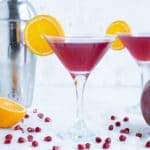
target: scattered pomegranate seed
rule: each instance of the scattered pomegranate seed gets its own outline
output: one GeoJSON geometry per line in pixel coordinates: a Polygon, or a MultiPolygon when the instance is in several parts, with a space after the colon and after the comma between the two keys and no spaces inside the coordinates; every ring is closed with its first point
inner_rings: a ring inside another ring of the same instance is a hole
{"type": "Polygon", "coordinates": [[[20,130],[23,134],[24,133],[24,129],[19,125],[17,125],[12,129],[16,130],[20,130]]]}
{"type": "Polygon", "coordinates": [[[38,111],[37,107],[36,109],[35,107],[33,110],[33,113],[37,113],[38,111]]]}
{"type": "Polygon", "coordinates": [[[41,128],[40,127],[36,127],[35,130],[35,132],[41,132],[41,128]]]}
{"type": "Polygon", "coordinates": [[[118,127],[122,126],[121,125],[121,122],[118,121],[114,124],[118,127]]]}
{"type": "Polygon", "coordinates": [[[28,142],[32,142],[33,140],[33,136],[31,135],[29,135],[27,136],[28,142]]]}
{"type": "Polygon", "coordinates": [[[109,125],[108,128],[108,130],[112,131],[114,127],[113,125],[109,125]]]}
{"type": "Polygon", "coordinates": [[[23,117],[26,119],[28,119],[30,117],[29,114],[27,114],[23,117]]]}
{"type": "Polygon", "coordinates": [[[96,143],[101,143],[102,141],[103,140],[99,137],[96,137],[95,139],[96,143]]]}
{"type": "Polygon", "coordinates": [[[116,118],[113,114],[110,118],[111,120],[115,120],[116,118]]]}
{"type": "Polygon", "coordinates": [[[130,130],[129,128],[124,128],[126,129],[122,129],[121,128],[120,133],[129,134],[130,130]]]}
{"type": "Polygon", "coordinates": [[[11,140],[13,137],[13,135],[11,134],[7,134],[5,137],[6,140],[11,140]]]}
{"type": "Polygon", "coordinates": [[[47,142],[48,142],[52,141],[52,137],[50,136],[46,136],[46,138],[45,136],[43,140],[47,142]]]}
{"type": "Polygon", "coordinates": [[[90,143],[86,143],[85,146],[86,149],[90,149],[91,148],[91,144],[90,143]]]}
{"type": "Polygon", "coordinates": [[[109,137],[105,139],[105,143],[111,143],[111,138],[109,137]]]}
{"type": "Polygon", "coordinates": [[[86,147],[82,144],[78,144],[78,146],[77,144],[78,150],[84,150],[85,148],[86,147]]]}
{"type": "Polygon", "coordinates": [[[35,131],[34,128],[30,127],[29,128],[28,126],[27,131],[30,133],[35,131]]]}
{"type": "Polygon", "coordinates": [[[59,146],[54,146],[53,145],[52,150],[61,150],[59,146]]]}
{"type": "Polygon", "coordinates": [[[12,129],[16,130],[20,130],[21,126],[19,125],[17,125],[12,129]]]}
{"type": "Polygon", "coordinates": [[[106,149],[110,148],[110,144],[108,143],[104,143],[102,147],[104,148],[102,149],[106,149]]]}
{"type": "Polygon", "coordinates": [[[129,121],[129,117],[124,117],[123,120],[124,122],[128,122],[129,121]]]}
{"type": "Polygon", "coordinates": [[[145,145],[145,147],[149,148],[150,146],[150,141],[147,141],[145,145]]]}
{"type": "Polygon", "coordinates": [[[38,147],[38,145],[39,145],[37,141],[32,141],[32,146],[34,147],[38,147]]]}
{"type": "Polygon", "coordinates": [[[47,117],[46,117],[44,121],[47,122],[51,122],[51,118],[47,117]]]}
{"type": "Polygon", "coordinates": [[[120,135],[119,138],[120,141],[126,141],[126,136],[122,135],[120,135]]]}
{"type": "Polygon", "coordinates": [[[21,137],[18,138],[18,143],[25,143],[26,142],[25,138],[21,137]]]}
{"type": "Polygon", "coordinates": [[[23,133],[24,133],[24,129],[21,127],[19,130],[23,133]]]}
{"type": "Polygon", "coordinates": [[[134,135],[140,138],[142,137],[142,133],[137,133],[134,135]]]}
{"type": "Polygon", "coordinates": [[[11,142],[11,140],[9,139],[5,139],[4,142],[4,144],[10,144],[11,142]]]}
{"type": "Polygon", "coordinates": [[[43,113],[40,113],[36,115],[41,119],[45,116],[44,115],[43,113]]]}

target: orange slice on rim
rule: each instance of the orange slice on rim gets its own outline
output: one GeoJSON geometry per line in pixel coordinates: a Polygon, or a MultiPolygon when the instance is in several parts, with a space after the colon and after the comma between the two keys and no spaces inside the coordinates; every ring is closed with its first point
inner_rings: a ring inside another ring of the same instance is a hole
{"type": "Polygon", "coordinates": [[[47,15],[37,15],[27,22],[24,32],[24,39],[25,43],[31,52],[37,55],[42,56],[46,56],[52,54],[53,52],[52,48],[49,45],[46,40],[43,36],[43,35],[58,36],[63,36],[64,34],[63,28],[62,27],[58,20],[55,17],[47,15]]]}
{"type": "MultiPolygon", "coordinates": [[[[121,32],[126,33],[131,33],[131,29],[129,25],[126,21],[122,20],[119,20],[112,22],[108,27],[106,31],[106,34],[111,35],[115,35],[120,32],[121,34],[121,32]]],[[[115,41],[113,43],[112,42],[111,49],[116,50],[122,50],[124,47],[125,49],[125,47],[119,38],[120,37],[116,37],[115,41]]]]}
{"type": "Polygon", "coordinates": [[[26,109],[21,105],[7,98],[1,97],[0,98],[0,128],[9,128],[16,124],[24,117],[26,113],[26,109]]]}

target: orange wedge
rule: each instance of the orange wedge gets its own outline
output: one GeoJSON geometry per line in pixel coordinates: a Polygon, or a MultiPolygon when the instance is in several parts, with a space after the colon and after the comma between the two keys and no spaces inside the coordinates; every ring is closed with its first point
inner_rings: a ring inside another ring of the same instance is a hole
{"type": "Polygon", "coordinates": [[[26,113],[26,109],[21,105],[7,98],[1,97],[0,98],[0,128],[9,128],[13,126],[19,122],[24,117],[26,113]]]}
{"type": "Polygon", "coordinates": [[[31,52],[37,55],[42,56],[46,56],[52,54],[53,52],[52,48],[49,45],[44,37],[44,35],[59,36],[63,36],[64,34],[63,28],[62,27],[59,22],[55,17],[47,15],[37,15],[27,22],[24,32],[24,37],[25,43],[31,52]]]}
{"type": "MultiPolygon", "coordinates": [[[[129,25],[126,21],[122,20],[118,20],[113,22],[108,26],[108,27],[106,31],[106,34],[111,35],[115,35],[120,32],[121,34],[121,32],[126,33],[130,33],[131,31],[131,29],[129,25]]],[[[121,41],[117,36],[115,40],[112,44],[111,49],[116,50],[121,50],[125,47],[121,41]]]]}

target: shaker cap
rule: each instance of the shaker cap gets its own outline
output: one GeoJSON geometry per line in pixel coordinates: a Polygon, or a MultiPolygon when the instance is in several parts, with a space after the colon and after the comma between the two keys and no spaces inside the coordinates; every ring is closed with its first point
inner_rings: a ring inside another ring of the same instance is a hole
{"type": "Polygon", "coordinates": [[[20,20],[26,21],[33,17],[36,13],[35,10],[31,4],[26,0],[3,0],[1,1],[0,2],[0,19],[13,20],[18,20],[22,21],[20,20]]]}

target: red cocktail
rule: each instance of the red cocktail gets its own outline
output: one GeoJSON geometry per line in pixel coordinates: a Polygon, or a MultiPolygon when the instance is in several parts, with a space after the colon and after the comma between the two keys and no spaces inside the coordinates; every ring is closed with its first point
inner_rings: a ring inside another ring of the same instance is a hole
{"type": "Polygon", "coordinates": [[[101,59],[108,49],[108,47],[110,43],[109,41],[104,41],[96,42],[93,41],[89,42],[74,42],[76,43],[70,42],[53,42],[52,45],[53,49],[55,53],[64,65],[69,71],[71,74],[75,74],[79,72],[86,73],[90,72],[101,59]]]}
{"type": "Polygon", "coordinates": [[[144,85],[149,78],[150,62],[150,35],[146,34],[119,34],[119,36],[121,40],[124,44],[133,57],[136,61],[137,63],[141,68],[141,72],[142,86],[144,86],[144,85]]]}
{"type": "Polygon", "coordinates": [[[150,36],[142,35],[121,35],[119,36],[126,47],[134,58],[138,61],[150,61],[150,36]]]}
{"type": "Polygon", "coordinates": [[[109,36],[95,37],[91,36],[87,37],[58,37],[46,36],[46,38],[48,42],[53,49],[55,53],[59,59],[69,72],[72,75],[76,89],[77,109],[77,118],[75,124],[71,130],[66,133],[61,135],[62,138],[67,136],[68,138],[72,138],[75,140],[82,140],[82,141],[92,137],[92,134],[88,129],[85,124],[83,114],[83,96],[85,84],[88,77],[91,71],[102,58],[109,48],[113,39],[114,38],[109,36]]]}

